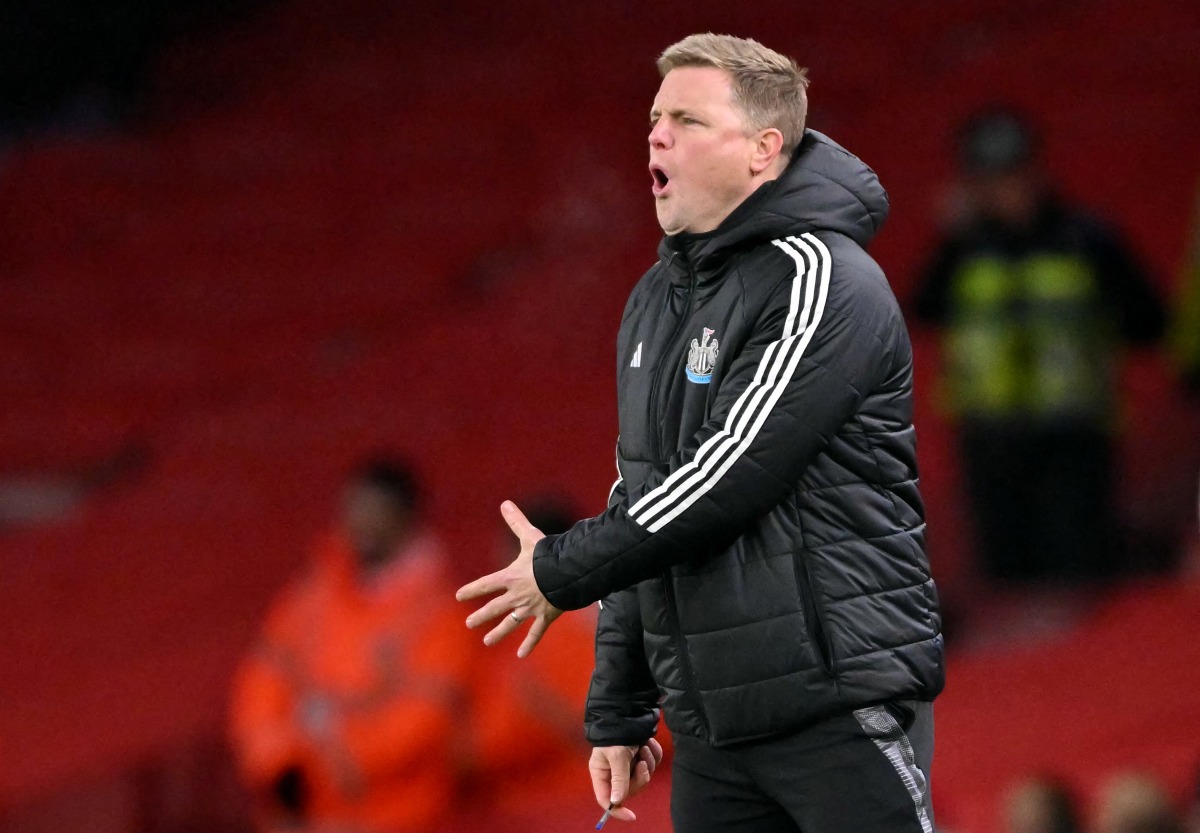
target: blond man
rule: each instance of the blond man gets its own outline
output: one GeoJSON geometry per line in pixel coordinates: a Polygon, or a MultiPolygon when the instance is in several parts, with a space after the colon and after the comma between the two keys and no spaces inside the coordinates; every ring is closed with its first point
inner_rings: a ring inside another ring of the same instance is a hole
{"type": "Polygon", "coordinates": [[[657,63],[663,81],[650,111],[649,170],[657,217],[664,234],[657,261],[629,297],[618,340],[619,474],[606,511],[557,536],[542,536],[510,502],[501,507],[523,548],[513,565],[460,589],[460,600],[498,594],[468,618],[469,627],[503,617],[484,639],[490,645],[533,620],[519,653],[527,654],[560,612],[600,601],[594,673],[585,718],[596,799],[619,820],[635,817],[625,802],[649,781],[661,753],[652,737],[660,703],[676,743],[671,804],[674,826],[683,833],[766,831],[817,833],[932,833],[927,771],[932,751],[932,701],[943,685],[942,640],[935,590],[926,557],[913,432],[911,351],[903,319],[882,271],[863,249],[887,216],[887,197],[872,170],[829,138],[805,128],[808,81],[794,61],[751,40],[707,34],[692,36],[666,49],[657,63]]]}

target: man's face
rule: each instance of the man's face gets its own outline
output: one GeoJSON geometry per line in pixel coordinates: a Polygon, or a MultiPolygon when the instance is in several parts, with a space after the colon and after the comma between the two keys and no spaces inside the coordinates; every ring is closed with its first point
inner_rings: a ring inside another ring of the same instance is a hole
{"type": "Polygon", "coordinates": [[[979,212],[985,216],[1015,229],[1027,229],[1037,218],[1044,191],[1040,178],[1033,167],[1025,167],[1011,171],[977,175],[968,178],[969,193],[979,212]]]}
{"type": "Polygon", "coordinates": [[[658,221],[666,234],[685,232],[699,233],[713,230],[758,186],[750,166],[756,139],[746,126],[744,114],[735,102],[730,76],[725,70],[708,67],[684,67],[671,70],[663,80],[651,110],[650,163],[658,221]]]}

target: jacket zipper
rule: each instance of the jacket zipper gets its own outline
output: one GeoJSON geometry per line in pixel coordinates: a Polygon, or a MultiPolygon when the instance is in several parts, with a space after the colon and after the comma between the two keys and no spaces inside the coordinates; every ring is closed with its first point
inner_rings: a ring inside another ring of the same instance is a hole
{"type": "Polygon", "coordinates": [[[695,284],[695,276],[689,264],[688,269],[688,290],[683,311],[667,343],[666,349],[656,368],[651,386],[649,402],[651,418],[658,423],[652,433],[654,440],[654,459],[663,460],[662,448],[664,444],[663,437],[664,422],[658,404],[659,383],[663,374],[664,365],[669,361],[673,361],[673,348],[676,341],[692,316],[692,306],[695,284]]]}
{"type": "MultiPolygon", "coordinates": [[[[693,315],[692,305],[696,280],[690,263],[687,268],[688,278],[688,289],[683,311],[667,343],[667,347],[656,369],[651,388],[649,401],[651,418],[658,423],[652,434],[655,442],[654,458],[662,461],[663,433],[664,422],[659,407],[659,388],[665,365],[674,359],[674,345],[693,315]]],[[[711,734],[709,724],[696,683],[694,670],[691,664],[683,631],[678,612],[671,571],[669,567],[663,574],[664,589],[668,615],[687,690],[693,699],[697,716],[706,740],[711,734]]]]}
{"type": "Polygon", "coordinates": [[[687,647],[678,613],[674,591],[671,569],[664,571],[663,577],[668,613],[685,681],[686,689],[694,700],[694,705],[705,739],[712,737],[709,724],[696,683],[694,671],[688,655],[687,647]]]}

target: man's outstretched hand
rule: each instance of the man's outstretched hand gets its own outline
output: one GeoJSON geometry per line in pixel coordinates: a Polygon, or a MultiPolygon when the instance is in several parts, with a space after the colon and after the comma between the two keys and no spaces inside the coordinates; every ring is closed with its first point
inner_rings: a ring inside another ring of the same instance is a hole
{"type": "Polygon", "coordinates": [[[493,645],[508,636],[525,620],[534,619],[533,624],[518,651],[518,656],[523,658],[531,653],[550,625],[563,612],[553,606],[540,592],[533,574],[533,548],[544,534],[530,523],[513,502],[505,501],[501,507],[502,515],[520,542],[521,547],[517,558],[506,568],[473,581],[458,590],[456,596],[459,601],[466,601],[500,593],[496,597],[470,615],[465,622],[469,628],[475,628],[500,616],[505,618],[483,638],[486,645],[493,645]]]}

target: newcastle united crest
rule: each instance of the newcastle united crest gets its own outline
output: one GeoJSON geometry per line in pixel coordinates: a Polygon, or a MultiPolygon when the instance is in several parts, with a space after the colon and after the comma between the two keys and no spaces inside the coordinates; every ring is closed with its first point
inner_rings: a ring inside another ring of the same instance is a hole
{"type": "Polygon", "coordinates": [[[718,341],[711,338],[715,331],[708,328],[703,328],[701,338],[692,340],[689,350],[686,371],[687,376],[690,381],[700,384],[706,384],[710,383],[718,354],[718,341]]]}

